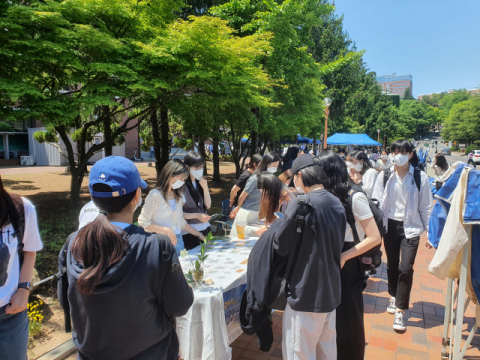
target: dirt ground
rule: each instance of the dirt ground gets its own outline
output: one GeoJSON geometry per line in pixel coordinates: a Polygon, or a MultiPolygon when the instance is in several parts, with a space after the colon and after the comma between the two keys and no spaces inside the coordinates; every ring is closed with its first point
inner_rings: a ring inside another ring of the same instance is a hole
{"type": "MultiPolygon", "coordinates": [[[[39,227],[44,248],[37,256],[36,268],[41,279],[56,273],[58,269],[58,254],[69,234],[78,228],[78,214],[82,206],[90,200],[88,189],[88,178],[85,178],[81,191],[81,202],[78,209],[68,210],[70,179],[69,174],[61,173],[32,173],[19,175],[3,175],[2,180],[5,187],[12,192],[27,197],[36,207],[39,227]]],[[[63,321],[63,313],[56,298],[56,283],[52,282],[40,287],[35,295],[42,299],[46,304],[43,311],[45,317],[42,324],[42,333],[35,338],[30,340],[29,353],[29,359],[35,359],[69,339],[71,335],[64,332],[63,321]]],[[[208,162],[207,166],[209,186],[212,198],[212,207],[209,211],[209,215],[221,212],[221,202],[229,197],[229,192],[235,181],[235,167],[233,163],[221,163],[220,169],[222,181],[218,184],[212,181],[213,166],[208,162]]],[[[147,181],[148,189],[143,191],[144,198],[155,185],[156,177],[155,168],[141,167],[139,171],[143,179],[147,181]]],[[[134,222],[138,216],[140,209],[135,215],[134,222]]]]}

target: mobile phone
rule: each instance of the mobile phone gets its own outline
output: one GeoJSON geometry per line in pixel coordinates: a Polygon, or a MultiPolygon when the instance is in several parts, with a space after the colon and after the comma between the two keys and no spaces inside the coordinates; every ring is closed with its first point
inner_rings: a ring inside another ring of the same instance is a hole
{"type": "Polygon", "coordinates": [[[284,214],[283,214],[280,212],[276,212],[274,213],[278,218],[282,219],[280,218],[284,218],[284,214]]]}

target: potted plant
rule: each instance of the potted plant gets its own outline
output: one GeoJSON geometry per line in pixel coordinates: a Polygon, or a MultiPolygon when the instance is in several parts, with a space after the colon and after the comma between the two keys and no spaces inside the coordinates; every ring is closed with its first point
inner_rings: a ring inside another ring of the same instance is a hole
{"type": "Polygon", "coordinates": [[[205,260],[208,256],[206,253],[208,246],[212,240],[214,235],[210,232],[200,244],[200,254],[197,255],[198,259],[195,262],[193,272],[191,269],[185,276],[188,282],[194,282],[198,284],[202,284],[204,276],[204,264],[205,260]]]}

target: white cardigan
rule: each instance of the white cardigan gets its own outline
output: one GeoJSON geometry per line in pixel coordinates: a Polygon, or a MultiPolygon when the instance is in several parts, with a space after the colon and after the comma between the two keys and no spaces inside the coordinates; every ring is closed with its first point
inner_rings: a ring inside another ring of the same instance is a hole
{"type": "Polygon", "coordinates": [[[138,220],[139,225],[145,229],[147,227],[152,224],[168,227],[177,234],[180,234],[184,229],[187,222],[184,218],[183,213],[183,206],[185,200],[181,199],[176,202],[175,210],[173,210],[169,204],[164,198],[160,191],[153,188],[147,196],[145,202],[138,220]]]}

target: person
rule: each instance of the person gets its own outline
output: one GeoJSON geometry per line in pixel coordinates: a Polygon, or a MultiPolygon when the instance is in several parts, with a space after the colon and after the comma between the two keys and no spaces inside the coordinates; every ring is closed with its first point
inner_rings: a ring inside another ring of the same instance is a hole
{"type": "Polygon", "coordinates": [[[337,360],[363,360],[365,355],[365,332],[364,327],[363,288],[365,276],[361,266],[359,255],[363,254],[374,247],[381,244],[381,238],[380,233],[370,208],[368,198],[361,188],[354,184],[348,175],[346,165],[335,153],[329,151],[321,154],[318,158],[320,164],[330,180],[330,184],[325,187],[332,195],[337,197],[345,208],[355,218],[355,227],[360,243],[354,245],[354,237],[352,228],[347,226],[344,244],[341,255],[341,302],[336,311],[337,351],[337,360]],[[351,200],[351,209],[348,201],[350,189],[356,190],[351,200]]]}
{"type": "Polygon", "coordinates": [[[366,154],[362,151],[357,151],[351,156],[355,166],[351,170],[352,178],[356,184],[361,184],[362,189],[364,190],[368,198],[371,198],[378,173],[371,165],[366,154]]]}
{"type": "MultiPolygon", "coordinates": [[[[336,359],[336,336],[335,323],[336,311],[341,299],[341,284],[340,280],[341,256],[346,230],[346,216],[344,207],[338,199],[324,188],[329,185],[330,180],[317,159],[307,153],[295,160],[292,167],[293,176],[292,183],[299,193],[306,193],[308,197],[308,212],[304,219],[304,225],[298,248],[298,256],[292,270],[291,280],[288,285],[287,304],[283,316],[283,329],[282,352],[284,359],[336,359]]],[[[274,249],[280,256],[286,256],[297,249],[292,246],[297,230],[297,220],[298,196],[289,203],[283,221],[275,234],[274,249]]]]}
{"type": "Polygon", "coordinates": [[[474,157],[473,151],[469,153],[468,156],[467,164],[472,164],[473,168],[476,169],[476,164],[473,159],[473,155],[474,157]]]}
{"type": "Polygon", "coordinates": [[[285,171],[277,178],[281,181],[281,182],[287,186],[290,184],[292,177],[292,171],[293,170],[289,169],[285,171]]]}
{"type": "Polygon", "coordinates": [[[381,153],[380,158],[378,161],[379,165],[377,169],[379,172],[390,167],[390,162],[388,158],[388,154],[386,150],[384,148],[381,153]]]}
{"type": "Polygon", "coordinates": [[[93,200],[92,200],[83,206],[80,212],[79,217],[79,225],[78,230],[79,230],[87,224],[95,220],[98,215],[98,209],[94,203],[93,200]]]}
{"type": "Polygon", "coordinates": [[[154,148],[152,145],[150,148],[150,158],[153,158],[154,156],[154,148]]]}
{"type": "Polygon", "coordinates": [[[282,167],[282,173],[286,171],[287,170],[292,168],[293,161],[299,156],[300,148],[296,145],[294,145],[289,147],[285,156],[282,167]]]}
{"type": "Polygon", "coordinates": [[[259,163],[262,161],[262,156],[258,154],[254,154],[250,159],[247,169],[245,169],[239,177],[236,183],[232,188],[230,195],[230,207],[237,203],[240,196],[243,191],[248,180],[258,167],[259,163]]]}
{"type": "Polygon", "coordinates": [[[261,192],[260,203],[260,218],[265,220],[265,224],[256,231],[256,236],[261,236],[278,217],[274,212],[278,212],[281,205],[282,196],[284,196],[283,190],[285,185],[273,174],[268,172],[264,172],[258,175],[257,188],[261,192]]]}
{"type": "Polygon", "coordinates": [[[439,153],[435,155],[435,156],[431,166],[434,169],[435,173],[435,177],[437,181],[438,181],[441,176],[448,170],[449,166],[447,161],[444,155],[439,153]]]}
{"type": "Polygon", "coordinates": [[[413,279],[413,269],[421,235],[428,230],[429,217],[433,207],[433,200],[429,183],[429,179],[426,173],[414,168],[409,161],[413,155],[414,146],[407,140],[396,140],[391,146],[393,156],[394,168],[388,176],[388,179],[384,185],[385,170],[380,173],[377,179],[373,196],[380,201],[387,232],[384,237],[384,243],[387,259],[388,290],[391,297],[387,310],[390,314],[395,314],[392,328],[398,331],[406,331],[404,312],[409,309],[410,296],[413,279]],[[417,186],[417,180],[421,181],[417,186]]]}
{"type": "Polygon", "coordinates": [[[183,206],[186,201],[184,194],[184,185],[186,180],[190,174],[186,165],[181,161],[177,159],[171,159],[162,170],[158,178],[156,188],[150,191],[145,200],[145,204],[138,219],[138,224],[149,232],[167,235],[170,239],[176,250],[178,255],[185,248],[182,235],[182,231],[189,233],[202,240],[206,237],[201,232],[191,227],[186,221],[183,214],[183,206]]]}
{"type": "Polygon", "coordinates": [[[32,288],[31,280],[37,252],[43,247],[39,233],[35,208],[30,201],[6,190],[0,176],[0,311],[0,359],[19,360],[26,360],[29,334],[29,323],[27,307],[29,295],[32,288]],[[23,250],[19,244],[19,239],[23,239],[23,250]],[[21,229],[23,225],[23,233],[21,229]]]}
{"type": "Polygon", "coordinates": [[[99,209],[98,217],[79,231],[71,235],[59,257],[59,268],[66,271],[66,277],[59,282],[58,294],[61,306],[70,310],[73,325],[72,336],[77,352],[77,359],[99,359],[106,360],[129,359],[177,359],[179,352],[179,342],[170,318],[184,315],[193,304],[193,292],[186,282],[173,246],[165,235],[158,236],[132,224],[134,211],[141,203],[141,188],[147,188],[135,165],[128,159],[118,156],[110,156],[95,163],[90,171],[89,190],[95,204],[99,209]]]}
{"type": "MultiPolygon", "coordinates": [[[[184,196],[186,201],[183,206],[183,211],[184,217],[192,228],[207,236],[211,230],[209,222],[211,217],[207,214],[207,210],[211,208],[211,197],[207,181],[203,176],[205,162],[201,155],[195,152],[189,152],[184,159],[184,163],[188,167],[190,175],[185,182],[184,196]]],[[[190,250],[201,244],[201,240],[197,237],[183,230],[182,235],[185,247],[185,249],[190,250]]]]}
{"type": "Polygon", "coordinates": [[[276,172],[279,164],[280,158],[277,153],[272,151],[272,152],[266,154],[256,170],[248,180],[238,202],[238,207],[233,210],[230,216],[235,218],[230,235],[236,238],[237,234],[236,224],[239,223],[248,225],[257,222],[259,219],[260,203],[261,192],[257,188],[258,175],[265,171],[272,173],[272,174],[276,172]]]}

